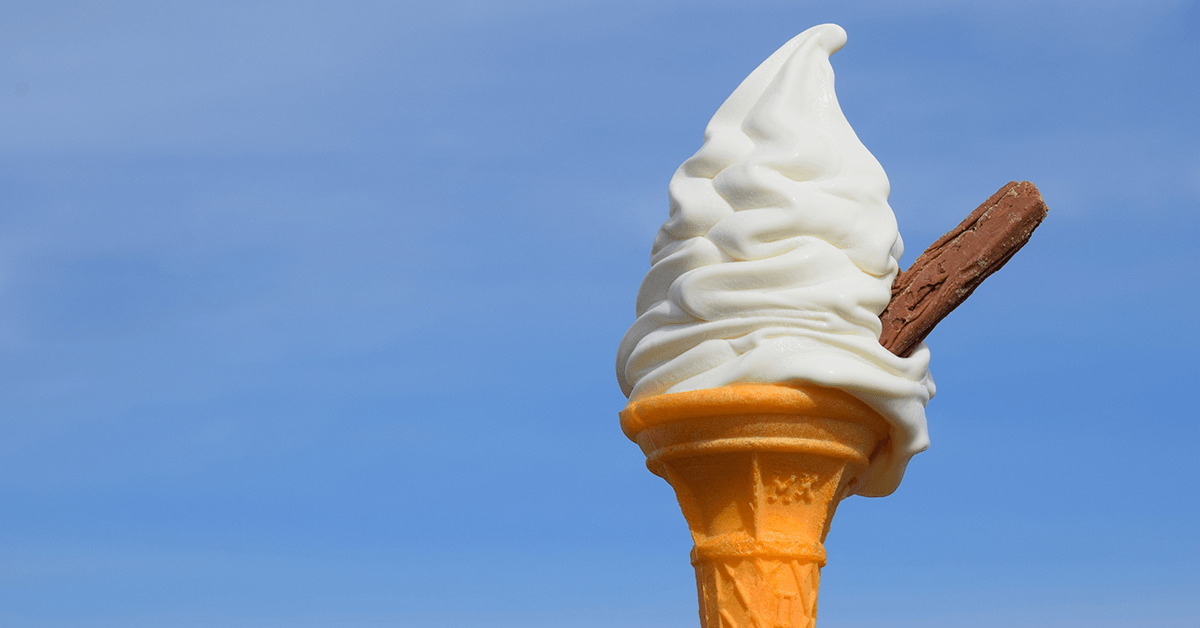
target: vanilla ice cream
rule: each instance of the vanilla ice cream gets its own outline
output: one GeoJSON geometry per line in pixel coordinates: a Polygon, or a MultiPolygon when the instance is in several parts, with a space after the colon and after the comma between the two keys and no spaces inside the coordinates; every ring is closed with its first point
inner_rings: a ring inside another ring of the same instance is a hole
{"type": "Polygon", "coordinates": [[[890,205],[888,176],[851,129],[838,104],[829,57],[847,41],[844,29],[828,23],[807,30],[784,45],[753,72],[720,107],[706,129],[703,146],[677,170],[670,184],[670,217],[660,229],[651,252],[651,266],[637,297],[637,319],[620,343],[616,371],[623,390],[632,401],[656,395],[747,383],[810,383],[845,390],[881,413],[891,424],[891,436],[859,479],[857,494],[878,496],[894,492],[912,455],[929,446],[924,409],[935,389],[928,371],[929,353],[923,342],[908,358],[897,357],[880,345],[880,313],[888,303],[903,247],[890,205]]]}

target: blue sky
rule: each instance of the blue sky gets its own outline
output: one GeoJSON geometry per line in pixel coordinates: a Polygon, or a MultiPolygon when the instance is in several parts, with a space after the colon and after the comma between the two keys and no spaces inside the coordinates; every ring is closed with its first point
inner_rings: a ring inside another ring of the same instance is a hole
{"type": "Polygon", "coordinates": [[[1200,619],[1200,434],[1197,426],[1200,197],[1200,10],[1195,2],[640,2],[445,2],[436,8],[384,2],[11,3],[0,10],[0,626],[21,627],[697,626],[688,534],[668,486],[645,470],[639,450],[620,434],[613,354],[628,324],[673,170],[699,147],[705,122],[745,75],[795,33],[825,21],[844,25],[850,42],[832,58],[844,113],[892,178],[892,201],[909,251],[902,266],[1009,179],[1034,181],[1052,212],[1031,243],[929,337],[938,392],[928,409],[932,442],[890,498],[848,500],[834,521],[821,596],[821,628],[870,626],[1193,627],[1200,619]]]}

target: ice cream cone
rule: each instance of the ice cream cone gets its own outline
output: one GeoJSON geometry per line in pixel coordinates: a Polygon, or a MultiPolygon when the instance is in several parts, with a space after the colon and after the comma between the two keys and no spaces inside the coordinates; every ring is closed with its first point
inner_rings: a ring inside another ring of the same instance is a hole
{"type": "Polygon", "coordinates": [[[672,485],[693,537],[692,563],[695,567],[702,628],[808,628],[815,624],[820,569],[825,563],[824,540],[837,503],[850,493],[876,448],[883,446],[889,431],[887,422],[866,404],[843,391],[815,386],[749,384],[655,396],[631,402],[620,415],[623,432],[641,447],[647,458],[647,467],[672,485]]]}

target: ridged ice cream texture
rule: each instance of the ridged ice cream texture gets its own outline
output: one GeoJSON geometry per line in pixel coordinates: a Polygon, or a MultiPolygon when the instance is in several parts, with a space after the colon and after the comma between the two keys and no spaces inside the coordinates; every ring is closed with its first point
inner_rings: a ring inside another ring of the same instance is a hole
{"type": "Polygon", "coordinates": [[[928,448],[925,406],[934,393],[927,348],[923,342],[907,357],[897,357],[880,345],[880,314],[888,303],[903,247],[888,199],[890,186],[883,168],[860,141],[839,108],[829,57],[847,42],[843,28],[828,24],[811,28],[788,42],[751,73],[716,112],[706,129],[703,146],[677,170],[669,185],[670,217],[658,232],[651,252],[651,268],[641,285],[636,304],[637,319],[621,341],[617,359],[617,377],[631,402],[661,394],[705,389],[741,383],[809,383],[841,389],[864,401],[888,420],[892,433],[858,482],[857,494],[880,497],[896,490],[911,456],[928,448]]]}

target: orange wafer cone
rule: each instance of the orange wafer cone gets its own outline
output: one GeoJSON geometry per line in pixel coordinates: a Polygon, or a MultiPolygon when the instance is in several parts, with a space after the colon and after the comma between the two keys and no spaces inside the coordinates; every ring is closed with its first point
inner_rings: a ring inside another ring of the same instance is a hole
{"type": "Polygon", "coordinates": [[[695,567],[702,628],[809,628],[815,624],[820,569],[825,563],[824,540],[837,503],[852,492],[858,474],[867,467],[870,456],[890,432],[886,421],[866,404],[843,391],[815,386],[747,384],[705,390],[666,394],[631,402],[620,415],[624,433],[641,447],[647,458],[647,467],[672,485],[693,537],[692,563],[695,567]]]}

